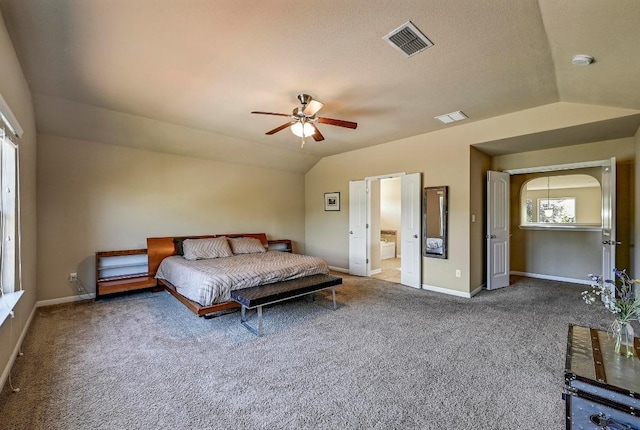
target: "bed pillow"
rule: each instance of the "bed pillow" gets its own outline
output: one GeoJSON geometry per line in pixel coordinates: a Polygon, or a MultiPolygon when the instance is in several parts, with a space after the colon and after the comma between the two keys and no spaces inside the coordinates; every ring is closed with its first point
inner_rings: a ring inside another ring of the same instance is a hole
{"type": "Polygon", "coordinates": [[[267,252],[263,244],[259,239],[250,237],[242,237],[238,238],[228,238],[233,254],[241,254],[260,253],[267,252]]]}
{"type": "Polygon", "coordinates": [[[187,237],[177,237],[173,239],[174,245],[175,243],[176,254],[182,256],[184,255],[183,244],[184,241],[188,239],[198,239],[194,237],[193,238],[187,237]]]}
{"type": "Polygon", "coordinates": [[[216,238],[192,239],[187,239],[183,241],[184,258],[188,260],[208,259],[233,256],[232,252],[226,237],[220,237],[216,238]]]}

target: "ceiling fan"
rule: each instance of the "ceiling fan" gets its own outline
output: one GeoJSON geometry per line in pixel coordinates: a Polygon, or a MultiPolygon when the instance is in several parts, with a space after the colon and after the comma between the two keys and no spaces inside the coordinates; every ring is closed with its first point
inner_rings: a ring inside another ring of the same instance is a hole
{"type": "Polygon", "coordinates": [[[320,117],[316,115],[324,105],[307,94],[299,94],[297,97],[301,105],[300,107],[296,107],[291,115],[287,114],[279,113],[256,111],[250,112],[253,114],[271,115],[289,117],[290,121],[265,133],[268,135],[272,135],[286,128],[290,128],[295,135],[302,138],[302,148],[305,143],[305,138],[312,137],[316,141],[321,141],[325,139],[315,124],[318,123],[348,128],[353,129],[357,129],[357,123],[349,121],[320,117]]]}

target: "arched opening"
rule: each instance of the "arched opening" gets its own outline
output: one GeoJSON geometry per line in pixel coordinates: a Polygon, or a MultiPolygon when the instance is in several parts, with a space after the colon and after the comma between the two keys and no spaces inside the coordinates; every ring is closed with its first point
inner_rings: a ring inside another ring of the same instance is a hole
{"type": "Polygon", "coordinates": [[[528,180],[522,186],[520,196],[520,225],[525,226],[529,225],[542,227],[547,226],[595,226],[600,227],[602,223],[602,190],[600,182],[595,177],[585,174],[570,174],[564,175],[550,174],[528,180]]]}

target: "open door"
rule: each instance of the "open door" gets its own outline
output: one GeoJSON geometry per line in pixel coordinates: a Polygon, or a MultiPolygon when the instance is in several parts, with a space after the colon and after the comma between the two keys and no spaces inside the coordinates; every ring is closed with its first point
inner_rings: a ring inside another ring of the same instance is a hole
{"type": "Polygon", "coordinates": [[[422,213],[421,196],[421,173],[408,174],[401,177],[401,262],[401,284],[416,288],[421,288],[421,264],[422,260],[421,245],[421,228],[422,224],[421,217],[422,213]]]}
{"type": "Polygon", "coordinates": [[[367,212],[368,202],[366,180],[359,181],[350,181],[349,186],[349,274],[359,276],[368,276],[367,230],[367,212]]]}
{"type": "Polygon", "coordinates": [[[487,171],[487,232],[486,236],[487,244],[487,272],[486,289],[490,290],[508,286],[510,270],[509,247],[510,226],[509,221],[509,193],[510,175],[503,172],[487,171]]]}
{"type": "Polygon", "coordinates": [[[620,244],[616,238],[616,160],[613,156],[607,164],[603,165],[602,170],[602,268],[602,275],[604,279],[613,279],[613,270],[615,267],[616,252],[615,247],[620,244]]]}

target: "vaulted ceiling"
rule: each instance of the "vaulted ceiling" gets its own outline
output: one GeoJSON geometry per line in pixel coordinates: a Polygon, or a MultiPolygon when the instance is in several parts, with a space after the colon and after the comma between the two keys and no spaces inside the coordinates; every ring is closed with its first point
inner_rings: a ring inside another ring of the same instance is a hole
{"type": "Polygon", "coordinates": [[[590,140],[632,136],[640,124],[640,5],[637,0],[485,0],[408,0],[393,2],[382,0],[262,0],[0,0],[0,8],[34,98],[38,132],[66,137],[304,172],[322,157],[561,101],[639,110],[638,114],[552,135],[528,136],[506,142],[487,142],[482,149],[495,154],[535,148],[538,140],[555,147],[590,140]],[[320,125],[325,141],[308,141],[302,150],[298,139],[287,130],[269,136],[264,133],[282,124],[287,118],[249,114],[253,110],[288,113],[298,106],[296,94],[306,92],[325,104],[321,116],[358,122],[357,130],[320,125]],[[407,59],[392,48],[382,37],[409,20],[433,42],[435,46],[407,59]],[[435,120],[434,116],[462,110],[470,119],[447,126],[435,120]],[[591,54],[596,61],[588,67],[575,67],[570,61],[575,54],[591,54]]]}

